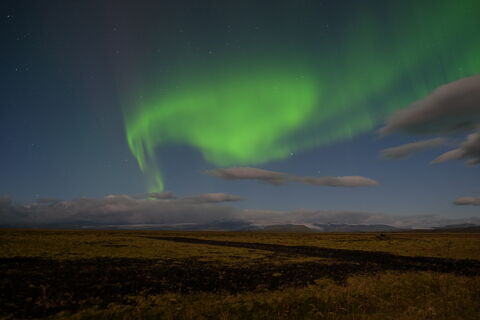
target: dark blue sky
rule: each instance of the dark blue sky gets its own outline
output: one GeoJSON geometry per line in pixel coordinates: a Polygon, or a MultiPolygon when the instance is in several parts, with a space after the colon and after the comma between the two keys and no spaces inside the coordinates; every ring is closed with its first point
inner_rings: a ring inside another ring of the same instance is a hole
{"type": "MultiPolygon", "coordinates": [[[[300,1],[296,6],[284,1],[253,5],[231,6],[214,2],[176,1],[140,1],[135,6],[127,5],[125,1],[104,1],[101,5],[94,1],[3,1],[1,5],[2,43],[0,66],[1,103],[0,108],[0,195],[10,195],[17,201],[28,202],[47,197],[66,199],[81,197],[102,197],[108,194],[140,194],[146,191],[145,179],[127,145],[122,111],[125,106],[146,94],[156,86],[161,88],[175,72],[183,72],[195,59],[182,64],[182,60],[194,54],[184,48],[196,48],[208,56],[209,46],[219,50],[227,40],[238,46],[239,53],[258,44],[259,56],[275,46],[261,41],[266,34],[259,36],[256,27],[272,32],[271,24],[277,24],[289,16],[297,23],[305,23],[297,29],[288,28],[290,21],[284,21],[287,39],[299,38],[296,42],[278,44],[292,49],[299,43],[339,33],[351,1],[300,1]],[[316,10],[321,11],[321,21],[313,21],[316,10]],[[310,34],[303,32],[297,36],[295,31],[313,29],[310,34]],[[140,29],[146,39],[137,39],[140,29]],[[158,78],[151,75],[163,69],[158,78]]],[[[405,160],[387,161],[378,156],[382,149],[433,137],[401,133],[380,137],[375,131],[384,124],[379,120],[373,129],[355,135],[350,139],[342,139],[296,152],[284,159],[251,166],[302,176],[362,176],[377,180],[380,186],[360,188],[338,188],[297,184],[274,186],[249,180],[232,181],[215,178],[201,172],[217,166],[204,160],[200,151],[191,146],[170,144],[156,150],[168,189],[181,196],[217,192],[239,195],[246,200],[234,204],[240,208],[283,210],[308,209],[366,211],[399,214],[440,214],[454,217],[478,215],[478,206],[454,206],[451,201],[462,196],[479,196],[480,177],[478,166],[467,166],[461,160],[432,165],[429,161],[452,148],[452,144],[418,153],[405,160]]],[[[400,84],[389,92],[401,96],[407,86],[400,84]]],[[[365,10],[377,10],[378,1],[366,1],[365,10]]],[[[271,43],[282,42],[282,35],[271,33],[271,43]]],[[[451,141],[460,141],[464,135],[458,134],[451,141]]]]}

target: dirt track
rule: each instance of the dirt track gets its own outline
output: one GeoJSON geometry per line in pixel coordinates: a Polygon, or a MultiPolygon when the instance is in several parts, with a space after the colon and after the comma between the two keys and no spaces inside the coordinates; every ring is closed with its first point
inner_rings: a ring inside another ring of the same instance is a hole
{"type": "Polygon", "coordinates": [[[401,256],[384,252],[354,250],[326,248],[311,246],[292,246],[272,244],[223,241],[178,237],[148,237],[154,239],[187,243],[255,249],[271,251],[278,253],[298,255],[303,256],[329,258],[337,260],[352,262],[363,264],[376,264],[380,270],[396,270],[431,271],[460,274],[471,276],[480,275],[480,261],[465,259],[455,259],[426,257],[416,256],[418,257],[401,256]]]}

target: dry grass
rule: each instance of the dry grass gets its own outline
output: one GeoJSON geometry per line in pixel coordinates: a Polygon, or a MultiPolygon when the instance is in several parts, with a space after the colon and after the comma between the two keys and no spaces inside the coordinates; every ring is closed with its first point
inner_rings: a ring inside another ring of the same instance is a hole
{"type": "Polygon", "coordinates": [[[318,280],[316,284],[305,288],[290,288],[279,291],[247,293],[235,295],[203,294],[182,295],[172,294],[145,297],[141,296],[131,297],[132,304],[120,305],[111,305],[106,309],[91,308],[75,314],[57,314],[53,319],[173,319],[311,319],[331,319],[358,320],[362,319],[383,320],[391,319],[402,320],[448,320],[456,320],[465,319],[478,320],[480,313],[480,278],[470,278],[432,273],[388,273],[376,276],[352,276],[345,285],[340,285],[328,280],[318,280]]]}
{"type": "Polygon", "coordinates": [[[218,248],[199,245],[158,241],[145,237],[152,236],[176,236],[215,240],[313,246],[342,249],[373,251],[381,251],[408,256],[421,256],[480,260],[480,234],[455,233],[384,233],[386,237],[379,237],[379,233],[272,233],[250,232],[199,232],[149,231],[145,232],[137,231],[81,231],[12,230],[0,230],[0,257],[28,256],[70,259],[96,257],[168,258],[184,258],[197,257],[210,261],[218,260],[223,261],[246,262],[258,259],[272,258],[267,251],[237,248],[218,248]]]}
{"type": "Polygon", "coordinates": [[[416,233],[410,232],[398,233],[263,233],[245,232],[231,233],[214,232],[210,233],[189,233],[187,236],[184,232],[178,236],[192,237],[215,240],[219,240],[245,242],[255,242],[288,245],[297,245],[325,247],[329,248],[388,252],[400,255],[411,256],[423,256],[462,259],[480,259],[480,234],[476,233],[416,233]]]}
{"type": "MultiPolygon", "coordinates": [[[[121,231],[35,230],[14,230],[0,229],[0,258],[25,257],[33,257],[57,259],[63,259],[114,258],[178,259],[193,258],[203,261],[217,261],[229,264],[245,264],[258,263],[262,261],[281,263],[304,261],[323,261],[326,259],[306,257],[296,257],[273,255],[270,251],[239,248],[218,247],[183,243],[178,243],[155,240],[147,237],[160,235],[177,236],[179,232],[155,232],[121,231]]],[[[203,232],[195,233],[180,233],[180,234],[199,237],[208,233],[203,232]]]]}
{"type": "MultiPolygon", "coordinates": [[[[61,305],[75,305],[66,300],[68,295],[59,300],[49,299],[48,294],[43,294],[32,286],[32,307],[43,310],[59,310],[37,317],[43,319],[337,319],[372,319],[376,320],[393,319],[403,320],[412,319],[480,319],[480,278],[430,272],[398,272],[389,271],[375,274],[350,276],[344,283],[325,278],[316,279],[315,284],[303,288],[287,287],[273,291],[259,289],[240,293],[214,292],[208,290],[186,294],[175,292],[157,293],[133,292],[116,299],[111,303],[88,303],[75,310],[61,305]]],[[[331,263],[329,259],[290,255],[280,255],[270,251],[158,240],[147,237],[184,237],[214,240],[309,246],[370,251],[383,251],[406,256],[422,256],[480,260],[480,234],[398,233],[387,233],[381,237],[378,233],[331,234],[311,233],[197,232],[113,231],[13,230],[0,230],[0,258],[16,258],[29,257],[68,262],[76,267],[81,260],[84,266],[97,258],[121,258],[177,260],[188,259],[206,261],[206,267],[215,265],[244,266],[272,265],[313,261],[320,263],[331,263]]],[[[15,313],[3,313],[0,306],[0,319],[17,319],[15,313]]],[[[24,279],[29,281],[40,282],[35,279],[24,279]]]]}

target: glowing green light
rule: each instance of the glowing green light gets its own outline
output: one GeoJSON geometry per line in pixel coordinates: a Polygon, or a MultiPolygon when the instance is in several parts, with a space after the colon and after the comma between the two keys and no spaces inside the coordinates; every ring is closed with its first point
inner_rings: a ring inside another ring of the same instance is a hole
{"type": "Polygon", "coordinates": [[[126,132],[129,146],[139,165],[149,178],[151,191],[163,191],[163,180],[155,154],[159,146],[169,143],[188,145],[198,149],[209,163],[221,166],[253,165],[287,157],[293,151],[310,148],[349,138],[374,128],[391,112],[427,95],[437,86],[480,72],[480,42],[477,35],[480,30],[480,0],[450,1],[405,0],[390,3],[378,11],[370,11],[359,2],[357,9],[351,11],[344,24],[339,25],[334,35],[322,38],[320,45],[301,43],[295,52],[283,52],[271,44],[271,51],[277,61],[266,66],[265,58],[247,62],[247,68],[239,67],[243,62],[232,54],[232,60],[222,59],[188,71],[193,75],[176,82],[180,87],[167,90],[163,87],[165,94],[150,93],[151,101],[133,107],[125,112],[126,132]],[[304,67],[293,66],[292,61],[301,61],[304,67]]]}
{"type": "Polygon", "coordinates": [[[265,71],[257,74],[237,75],[233,78],[219,79],[213,83],[194,85],[186,90],[182,90],[163,97],[157,102],[143,108],[136,114],[127,120],[127,137],[129,145],[139,164],[140,168],[152,175],[151,190],[159,191],[164,188],[154,154],[156,147],[166,142],[172,142],[190,145],[200,149],[206,159],[212,163],[219,165],[225,165],[258,163],[284,157],[292,150],[288,146],[288,138],[308,120],[319,101],[320,85],[311,75],[290,72],[282,73],[271,71],[265,71]]]}

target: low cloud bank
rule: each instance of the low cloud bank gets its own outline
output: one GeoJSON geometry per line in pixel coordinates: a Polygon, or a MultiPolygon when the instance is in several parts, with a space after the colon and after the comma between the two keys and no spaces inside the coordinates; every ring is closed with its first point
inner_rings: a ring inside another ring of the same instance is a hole
{"type": "Polygon", "coordinates": [[[80,198],[68,201],[63,201],[50,199],[49,201],[40,200],[26,205],[14,203],[10,197],[0,197],[0,225],[9,226],[45,226],[49,225],[70,226],[102,225],[113,224],[121,225],[136,224],[155,224],[198,223],[207,223],[218,220],[234,219],[237,209],[226,206],[218,205],[224,202],[237,201],[242,199],[238,196],[219,193],[215,193],[175,199],[173,194],[155,197],[150,194],[145,197],[125,195],[109,195],[103,198],[80,198]]]}
{"type": "Polygon", "coordinates": [[[317,224],[340,224],[363,225],[387,225],[405,229],[416,228],[427,228],[440,227],[449,225],[469,223],[474,224],[480,224],[480,218],[473,217],[453,219],[435,215],[414,215],[408,216],[369,212],[340,211],[314,210],[298,209],[300,210],[286,211],[252,210],[243,210],[243,218],[258,226],[277,224],[301,224],[309,226],[317,224]]]}
{"type": "MultiPolygon", "coordinates": [[[[387,225],[402,228],[423,228],[438,227],[451,224],[472,223],[480,225],[480,218],[472,218],[452,219],[434,215],[417,215],[407,216],[370,212],[311,210],[302,209],[289,211],[255,210],[249,209],[243,210],[224,205],[224,202],[238,201],[241,197],[220,193],[214,193],[189,197],[170,199],[158,199],[150,197],[139,198],[139,196],[119,195],[110,195],[100,199],[88,198],[81,198],[68,201],[53,199],[37,201],[29,204],[17,204],[9,197],[0,197],[0,226],[7,227],[36,227],[75,228],[92,227],[103,228],[113,226],[124,229],[141,229],[154,227],[158,229],[193,230],[200,229],[235,230],[248,229],[248,227],[284,224],[300,224],[311,226],[318,224],[387,225]]],[[[479,198],[458,198],[455,203],[459,205],[479,205],[479,198]]]]}
{"type": "Polygon", "coordinates": [[[340,187],[355,187],[376,186],[380,184],[377,181],[372,179],[360,176],[322,177],[306,177],[293,175],[284,173],[249,167],[238,167],[234,168],[223,168],[204,171],[206,174],[215,177],[227,180],[255,180],[274,185],[281,185],[292,182],[296,182],[301,183],[319,186],[340,187]]]}

